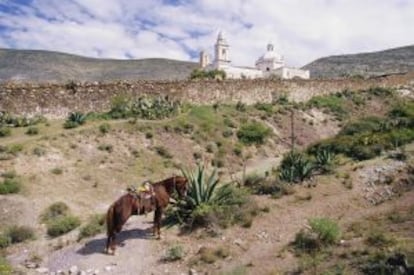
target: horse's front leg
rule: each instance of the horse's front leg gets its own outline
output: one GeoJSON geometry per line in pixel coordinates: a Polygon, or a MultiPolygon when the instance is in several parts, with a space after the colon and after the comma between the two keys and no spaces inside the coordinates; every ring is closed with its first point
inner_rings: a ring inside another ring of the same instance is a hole
{"type": "Polygon", "coordinates": [[[161,207],[157,207],[155,210],[154,214],[154,218],[153,233],[157,240],[161,238],[160,231],[161,221],[162,213],[162,209],[161,207]]]}

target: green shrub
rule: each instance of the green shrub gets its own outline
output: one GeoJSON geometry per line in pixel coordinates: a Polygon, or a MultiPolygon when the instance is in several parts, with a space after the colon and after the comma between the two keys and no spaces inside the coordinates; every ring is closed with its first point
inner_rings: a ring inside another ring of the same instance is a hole
{"type": "Polygon", "coordinates": [[[294,240],[293,244],[297,252],[301,252],[312,253],[321,249],[328,246],[335,244],[339,239],[341,235],[340,229],[337,223],[327,218],[316,218],[309,220],[309,224],[310,228],[307,230],[302,230],[297,233],[294,240]]]}
{"type": "Polygon", "coordinates": [[[241,142],[248,145],[253,144],[263,144],[268,136],[270,135],[271,131],[269,128],[258,122],[252,122],[241,126],[240,130],[237,132],[237,136],[241,142]]]}
{"type": "Polygon", "coordinates": [[[116,119],[126,118],[130,116],[131,114],[131,100],[125,96],[119,95],[112,98],[111,103],[111,108],[108,114],[111,118],[116,119]]]}
{"type": "Polygon", "coordinates": [[[63,169],[59,167],[54,167],[56,168],[51,169],[51,173],[56,175],[60,175],[63,174],[63,169]]]}
{"type": "Polygon", "coordinates": [[[224,130],[222,134],[223,136],[223,137],[227,138],[232,136],[233,135],[233,131],[231,129],[228,129],[224,130]]]}
{"type": "Polygon", "coordinates": [[[265,113],[272,114],[273,112],[273,105],[269,103],[259,103],[259,102],[255,104],[254,107],[258,110],[264,111],[265,113]]]}
{"type": "Polygon", "coordinates": [[[184,250],[182,246],[180,245],[174,245],[170,247],[169,247],[166,252],[164,257],[163,258],[164,261],[168,261],[170,262],[180,260],[184,257],[184,250]]]}
{"type": "Polygon", "coordinates": [[[1,256],[0,257],[0,274],[5,275],[9,275],[13,274],[13,270],[12,266],[8,263],[6,259],[1,256]]]}
{"type": "Polygon", "coordinates": [[[324,108],[335,114],[338,118],[343,118],[346,114],[345,105],[344,107],[345,101],[345,99],[339,94],[336,95],[318,96],[313,97],[308,103],[309,106],[320,108],[324,108]]]}
{"type": "Polygon", "coordinates": [[[392,95],[393,94],[393,90],[389,88],[377,87],[372,87],[367,90],[368,95],[369,94],[371,94],[376,96],[387,97],[392,95]]]}
{"type": "Polygon", "coordinates": [[[69,213],[69,207],[63,202],[56,202],[52,204],[49,207],[44,210],[40,217],[42,222],[47,223],[51,222],[52,221],[61,217],[67,216],[69,213]]]}
{"type": "Polygon", "coordinates": [[[35,147],[33,150],[33,154],[39,157],[44,155],[46,154],[46,150],[44,148],[40,147],[35,147]]]}
{"type": "Polygon", "coordinates": [[[78,227],[80,224],[80,219],[74,216],[68,215],[67,216],[63,216],[55,219],[49,223],[47,225],[47,234],[52,237],[56,237],[67,233],[78,227]]]}
{"type": "Polygon", "coordinates": [[[383,127],[382,127],[384,119],[383,118],[375,117],[365,117],[367,118],[362,118],[357,121],[350,123],[349,123],[343,127],[339,133],[339,135],[352,135],[361,133],[366,132],[376,132],[380,131],[383,127]]]}
{"type": "Polygon", "coordinates": [[[8,147],[7,152],[15,156],[20,152],[23,150],[23,145],[21,144],[14,144],[8,147]]]}
{"type": "Polygon", "coordinates": [[[33,127],[29,127],[25,133],[28,135],[37,135],[39,133],[39,129],[37,127],[31,126],[33,127]]]}
{"type": "Polygon", "coordinates": [[[0,234],[0,250],[1,248],[5,248],[8,247],[10,244],[11,246],[11,241],[10,237],[3,233],[4,234],[0,234]]]}
{"type": "Polygon", "coordinates": [[[173,157],[169,151],[168,150],[168,149],[162,146],[155,146],[154,148],[157,154],[164,158],[171,159],[173,157]]]}
{"type": "Polygon", "coordinates": [[[23,241],[34,239],[35,236],[34,231],[32,228],[25,226],[13,226],[7,229],[5,234],[10,240],[12,244],[16,243],[25,242],[23,241]]]}
{"type": "Polygon", "coordinates": [[[12,179],[17,177],[17,175],[15,171],[7,171],[3,173],[0,176],[4,178],[12,179]]]}
{"type": "Polygon", "coordinates": [[[226,74],[225,71],[221,70],[211,70],[207,71],[200,69],[196,69],[191,72],[190,77],[191,80],[204,79],[218,79],[223,80],[226,78],[226,74]]]}
{"type": "Polygon", "coordinates": [[[11,135],[11,131],[9,127],[1,126],[0,127],[0,137],[4,137],[9,136],[11,135]]]}
{"type": "Polygon", "coordinates": [[[104,123],[99,126],[99,131],[103,134],[105,134],[109,132],[111,128],[110,124],[108,123],[104,123]]]}
{"type": "Polygon", "coordinates": [[[366,239],[366,243],[371,246],[373,246],[379,248],[385,248],[393,245],[396,244],[396,240],[393,238],[388,236],[382,232],[378,231],[372,231],[366,239]]]}
{"type": "Polygon", "coordinates": [[[0,194],[11,194],[18,193],[21,189],[21,184],[19,180],[15,178],[7,178],[2,182],[0,184],[0,194]]]}
{"type": "Polygon", "coordinates": [[[90,217],[87,224],[86,224],[80,228],[79,236],[78,238],[79,240],[84,238],[91,237],[103,232],[105,229],[105,215],[101,215],[97,214],[90,217]]]}
{"type": "Polygon", "coordinates": [[[334,221],[330,219],[326,218],[314,218],[309,221],[309,223],[313,232],[317,234],[318,238],[322,243],[324,245],[331,245],[336,243],[339,239],[341,235],[341,232],[339,227],[337,223],[334,221]]]}
{"type": "Polygon", "coordinates": [[[101,144],[98,146],[98,150],[103,151],[105,151],[109,153],[113,152],[113,146],[110,144],[101,144]]]}

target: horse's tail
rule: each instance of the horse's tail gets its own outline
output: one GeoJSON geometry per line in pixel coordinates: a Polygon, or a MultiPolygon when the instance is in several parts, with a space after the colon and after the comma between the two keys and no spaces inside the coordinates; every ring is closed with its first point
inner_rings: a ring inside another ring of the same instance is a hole
{"type": "Polygon", "coordinates": [[[107,235],[114,231],[114,205],[111,205],[107,212],[106,219],[107,231],[107,235]]]}

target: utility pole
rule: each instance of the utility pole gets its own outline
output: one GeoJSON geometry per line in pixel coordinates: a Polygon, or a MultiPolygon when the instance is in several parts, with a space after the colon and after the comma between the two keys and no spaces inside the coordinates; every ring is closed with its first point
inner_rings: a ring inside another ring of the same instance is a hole
{"type": "Polygon", "coordinates": [[[294,124],[294,111],[292,107],[291,112],[291,118],[290,116],[291,124],[291,151],[293,152],[295,148],[295,141],[294,124]]]}

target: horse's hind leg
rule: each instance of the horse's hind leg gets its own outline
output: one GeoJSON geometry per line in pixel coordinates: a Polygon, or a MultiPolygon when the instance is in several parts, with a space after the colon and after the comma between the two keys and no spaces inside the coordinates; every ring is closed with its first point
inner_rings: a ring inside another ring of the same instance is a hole
{"type": "Polygon", "coordinates": [[[157,207],[154,214],[154,219],[153,232],[156,239],[161,239],[160,228],[161,225],[162,209],[161,207],[157,207]]]}

